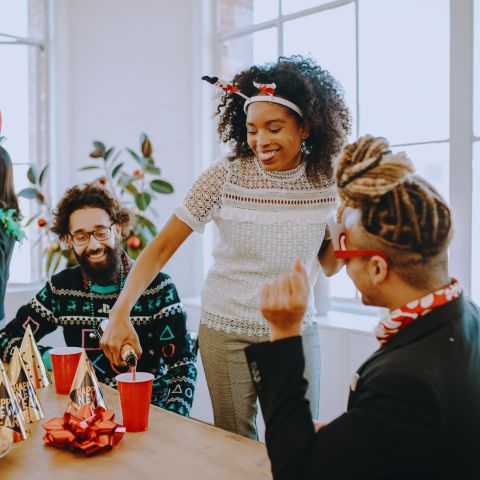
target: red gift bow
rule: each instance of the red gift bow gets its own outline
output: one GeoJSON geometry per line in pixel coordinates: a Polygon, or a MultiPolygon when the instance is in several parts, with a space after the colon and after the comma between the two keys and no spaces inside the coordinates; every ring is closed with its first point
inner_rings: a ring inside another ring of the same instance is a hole
{"type": "Polygon", "coordinates": [[[87,456],[109,450],[121,440],[126,430],[124,426],[116,424],[113,420],[115,415],[113,411],[107,410],[100,406],[93,409],[88,405],[84,405],[78,410],[66,411],[63,418],[53,418],[46,422],[43,427],[47,432],[43,438],[47,445],[62,448],[67,448],[78,453],[83,453],[87,456]]]}

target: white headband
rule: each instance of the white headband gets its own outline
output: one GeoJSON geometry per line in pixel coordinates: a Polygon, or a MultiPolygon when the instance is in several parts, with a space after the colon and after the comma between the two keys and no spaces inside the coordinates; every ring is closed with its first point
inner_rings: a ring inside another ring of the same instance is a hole
{"type": "Polygon", "coordinates": [[[245,113],[247,113],[247,108],[251,103],[260,102],[266,102],[278,104],[285,106],[291,109],[296,112],[299,116],[303,118],[303,114],[300,108],[292,102],[283,98],[272,95],[260,95],[251,97],[245,101],[244,108],[245,113]]]}
{"type": "Polygon", "coordinates": [[[215,86],[225,91],[234,93],[245,99],[244,110],[247,114],[247,109],[250,104],[256,102],[268,102],[282,105],[291,109],[296,112],[299,116],[303,118],[303,114],[301,110],[297,105],[290,101],[281,97],[275,96],[276,83],[268,84],[260,84],[256,82],[253,82],[254,86],[260,91],[260,95],[249,97],[240,92],[241,91],[230,82],[220,80],[216,77],[203,76],[202,79],[215,86]]]}

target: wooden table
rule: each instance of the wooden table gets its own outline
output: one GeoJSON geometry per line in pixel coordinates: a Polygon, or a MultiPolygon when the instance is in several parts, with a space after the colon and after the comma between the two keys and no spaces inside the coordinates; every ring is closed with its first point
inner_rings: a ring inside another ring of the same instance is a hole
{"type": "MultiPolygon", "coordinates": [[[[103,480],[111,478],[117,480],[141,480],[154,479],[181,480],[185,479],[220,480],[240,480],[271,479],[270,466],[265,445],[194,420],[185,418],[151,405],[148,431],[140,433],[126,433],[120,443],[110,451],[87,458],[77,455],[70,451],[46,446],[42,439],[45,431],[40,425],[52,417],[61,417],[67,406],[67,395],[56,395],[54,385],[36,391],[46,413],[45,419],[30,425],[31,435],[27,440],[14,444],[10,453],[0,459],[0,476],[2,480],[50,480],[59,479],[103,480]]],[[[118,395],[115,390],[101,385],[108,408],[115,411],[115,420],[120,423],[121,413],[118,395]]]]}

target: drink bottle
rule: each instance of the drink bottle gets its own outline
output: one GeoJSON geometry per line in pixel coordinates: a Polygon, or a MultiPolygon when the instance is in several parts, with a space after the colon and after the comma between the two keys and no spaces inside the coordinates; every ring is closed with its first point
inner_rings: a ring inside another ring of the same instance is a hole
{"type": "MultiPolygon", "coordinates": [[[[121,348],[120,355],[122,359],[126,364],[130,368],[136,368],[138,360],[138,358],[133,348],[130,344],[126,343],[121,348]]],[[[103,334],[108,325],[108,320],[106,319],[101,322],[99,327],[103,334]]]]}
{"type": "Polygon", "coordinates": [[[120,353],[122,360],[126,363],[129,368],[136,368],[138,360],[138,358],[133,348],[130,344],[126,343],[126,344],[122,345],[120,353]]]}

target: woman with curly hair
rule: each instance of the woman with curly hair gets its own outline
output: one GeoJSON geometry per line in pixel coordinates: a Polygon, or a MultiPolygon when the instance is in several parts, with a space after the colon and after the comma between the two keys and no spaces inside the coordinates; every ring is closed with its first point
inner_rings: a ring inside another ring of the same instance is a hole
{"type": "Polygon", "coordinates": [[[206,223],[213,220],[219,229],[219,242],[214,251],[215,262],[208,274],[202,292],[202,308],[199,343],[217,427],[256,439],[256,394],[243,352],[245,346],[264,341],[268,336],[268,326],[259,311],[259,291],[264,283],[287,271],[295,258],[300,258],[308,274],[310,293],[309,307],[303,319],[304,345],[306,356],[305,375],[309,381],[309,398],[314,419],[318,416],[320,356],[318,330],[314,323],[313,288],[321,264],[327,276],[334,273],[340,268],[329,242],[325,239],[326,223],[337,197],[332,176],[332,159],[340,150],[349,132],[350,119],[340,86],[334,78],[312,60],[295,55],[270,64],[254,66],[236,75],[230,85],[209,77],[203,78],[225,90],[217,112],[219,116],[218,133],[222,142],[231,144],[232,154],[207,169],[196,181],[165,227],[139,257],[120,296],[110,314],[110,325],[101,342],[105,352],[115,363],[120,362],[119,353],[122,344],[129,343],[140,353],[138,341],[128,319],[129,312],[138,297],[176,250],[193,231],[203,232],[206,223]]]}

